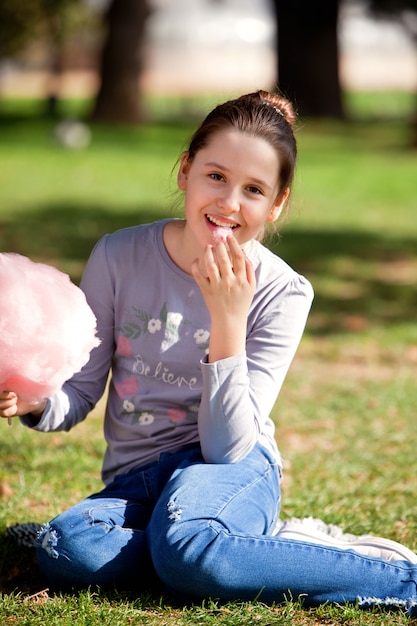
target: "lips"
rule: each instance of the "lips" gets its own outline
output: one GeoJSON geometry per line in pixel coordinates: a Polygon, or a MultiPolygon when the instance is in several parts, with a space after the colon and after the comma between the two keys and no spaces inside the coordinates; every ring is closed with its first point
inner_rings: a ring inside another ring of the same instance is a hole
{"type": "Polygon", "coordinates": [[[216,228],[221,228],[226,229],[235,230],[239,225],[233,222],[224,220],[225,219],[220,219],[213,216],[207,214],[206,219],[211,227],[216,228]]]}
{"type": "Polygon", "coordinates": [[[232,235],[239,226],[239,225],[233,222],[206,214],[206,218],[208,226],[212,233],[212,237],[215,243],[221,242],[226,243],[228,238],[232,235]]]}

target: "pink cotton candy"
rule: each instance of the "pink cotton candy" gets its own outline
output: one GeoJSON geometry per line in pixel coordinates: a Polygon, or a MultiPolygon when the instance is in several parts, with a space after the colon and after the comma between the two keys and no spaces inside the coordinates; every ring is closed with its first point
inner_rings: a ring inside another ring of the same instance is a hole
{"type": "Polygon", "coordinates": [[[222,242],[225,243],[229,235],[232,231],[230,227],[217,227],[215,231],[213,233],[213,238],[216,243],[222,242]]]}
{"type": "Polygon", "coordinates": [[[91,350],[101,343],[96,336],[96,319],[82,291],[70,281],[69,276],[50,266],[40,263],[35,263],[26,257],[11,253],[2,253],[0,257],[0,391],[5,390],[13,391],[22,399],[35,402],[51,395],[88,362],[91,350]]]}

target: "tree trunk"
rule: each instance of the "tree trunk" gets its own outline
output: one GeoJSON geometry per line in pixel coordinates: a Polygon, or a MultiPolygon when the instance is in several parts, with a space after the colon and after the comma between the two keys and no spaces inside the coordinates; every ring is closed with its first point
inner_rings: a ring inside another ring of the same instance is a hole
{"type": "Polygon", "coordinates": [[[49,56],[50,60],[49,67],[49,73],[47,86],[46,113],[47,117],[56,118],[58,114],[58,109],[61,87],[62,76],[64,68],[63,49],[64,32],[63,23],[64,17],[56,13],[52,13],[45,16],[48,28],[49,50],[49,56]]]}
{"type": "Polygon", "coordinates": [[[417,94],[416,94],[414,99],[415,103],[414,108],[414,112],[412,116],[411,123],[411,146],[412,148],[417,150],[417,94]]]}
{"type": "Polygon", "coordinates": [[[339,0],[323,0],[319,2],[305,2],[305,0],[292,0],[285,2],[273,0],[277,18],[278,34],[278,82],[280,90],[295,103],[296,107],[301,115],[316,117],[344,118],[344,114],[339,76],[338,20],[339,0]]]}
{"type": "Polygon", "coordinates": [[[92,120],[99,121],[125,123],[137,123],[143,120],[143,111],[140,92],[139,79],[142,68],[142,52],[145,23],[150,11],[147,0],[113,0],[106,15],[108,31],[101,58],[101,85],[96,100],[92,116],[92,120]]]}

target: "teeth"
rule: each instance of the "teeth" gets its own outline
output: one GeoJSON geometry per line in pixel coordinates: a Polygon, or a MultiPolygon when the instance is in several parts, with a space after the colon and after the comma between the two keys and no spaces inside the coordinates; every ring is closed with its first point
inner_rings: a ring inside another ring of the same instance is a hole
{"type": "Polygon", "coordinates": [[[236,228],[237,225],[235,224],[225,223],[220,221],[215,218],[208,215],[207,214],[207,219],[213,224],[220,227],[224,228],[228,228],[232,229],[236,228]]]}

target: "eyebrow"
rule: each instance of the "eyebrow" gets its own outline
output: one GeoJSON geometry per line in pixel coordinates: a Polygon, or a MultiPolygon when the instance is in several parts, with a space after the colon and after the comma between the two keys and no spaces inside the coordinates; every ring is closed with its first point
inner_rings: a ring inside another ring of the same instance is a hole
{"type": "MultiPolygon", "coordinates": [[[[216,162],[209,162],[205,163],[206,168],[207,167],[213,167],[213,168],[222,170],[228,172],[230,171],[227,167],[223,165],[216,162]]],[[[250,177],[251,182],[255,184],[257,184],[268,189],[272,189],[272,187],[263,180],[261,179],[250,177]]]]}

